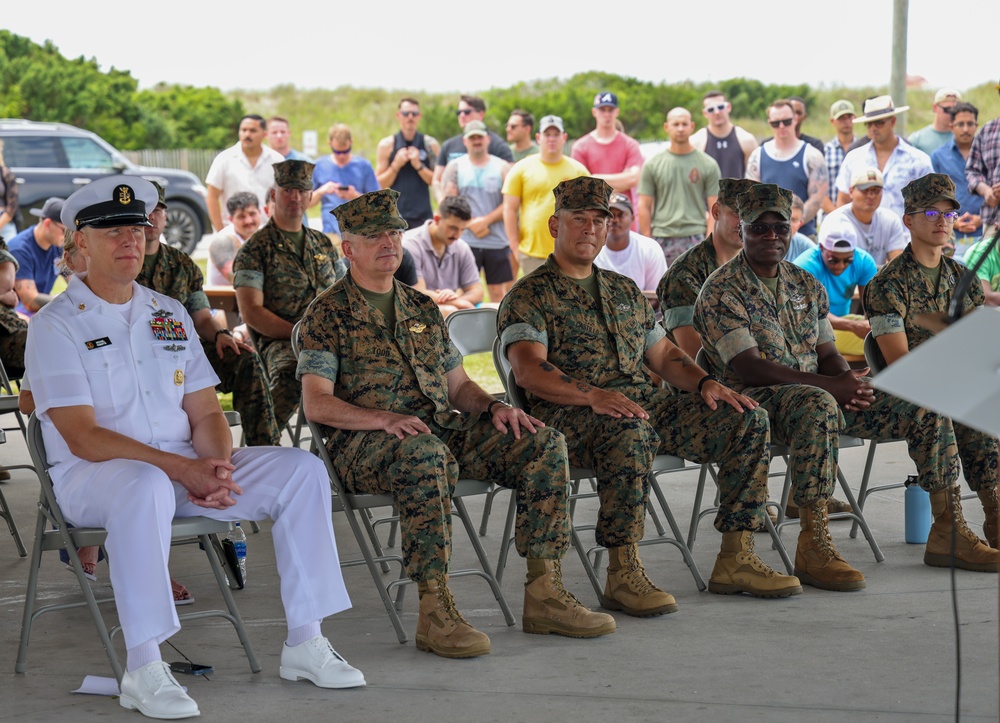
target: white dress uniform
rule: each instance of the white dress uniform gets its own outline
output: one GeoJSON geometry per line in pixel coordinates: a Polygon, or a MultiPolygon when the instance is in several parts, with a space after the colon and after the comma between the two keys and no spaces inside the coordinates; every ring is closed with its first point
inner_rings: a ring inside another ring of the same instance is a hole
{"type": "Polygon", "coordinates": [[[75,525],[106,527],[111,581],[128,649],[151,640],[161,643],[180,629],[167,572],[171,518],[200,515],[227,521],[273,519],[273,538],[288,629],[312,623],[351,607],[341,574],[331,519],[331,494],[325,467],[317,458],[300,449],[258,447],[233,450],[233,479],[244,491],[235,505],[224,510],[206,509],[189,502],[186,490],[152,464],[122,458],[94,464],[73,455],[47,415],[52,407],[93,406],[97,424],[161,450],[195,458],[188,418],[181,405],[185,394],[216,386],[218,382],[198,340],[193,323],[181,303],[133,283],[133,299],[126,305],[114,305],[96,296],[77,275],[72,277],[67,290],[36,314],[28,333],[26,364],[47,450],[55,492],[68,521],[75,525]]]}

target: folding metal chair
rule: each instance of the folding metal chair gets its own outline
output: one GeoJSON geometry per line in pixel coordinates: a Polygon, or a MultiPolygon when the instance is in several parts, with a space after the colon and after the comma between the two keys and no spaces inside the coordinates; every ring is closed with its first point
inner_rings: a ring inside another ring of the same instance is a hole
{"type": "MultiPolygon", "coordinates": [[[[69,527],[55,498],[43,441],[40,422],[32,415],[28,423],[28,449],[37,471],[41,489],[35,535],[27,585],[18,654],[15,669],[19,674],[26,671],[28,649],[32,625],[40,615],[53,611],[81,607],[88,608],[116,678],[120,683],[123,671],[111,639],[121,628],[117,625],[109,631],[98,607],[100,603],[113,602],[113,598],[96,598],[84,573],[77,552],[78,547],[104,544],[107,532],[102,528],[69,527]],[[76,602],[56,603],[39,606],[38,581],[42,551],[64,549],[68,554],[84,599],[76,602]],[[58,529],[45,529],[53,525],[58,529]]],[[[233,625],[245,652],[252,672],[262,670],[253,650],[215,549],[218,535],[226,533],[234,527],[232,523],[216,521],[206,517],[197,516],[173,519],[171,535],[173,542],[200,541],[228,610],[207,610],[182,614],[177,617],[182,621],[211,617],[222,617],[233,625]]]]}
{"type": "MultiPolygon", "coordinates": [[[[406,576],[402,556],[384,554],[368,515],[372,509],[389,507],[395,513],[395,503],[391,494],[369,494],[349,492],[335,471],[327,446],[327,440],[318,424],[307,419],[306,423],[313,442],[313,448],[327,469],[332,488],[334,512],[340,511],[345,513],[362,555],[360,560],[341,560],[341,567],[366,565],[372,577],[400,643],[405,644],[408,639],[399,617],[406,585],[414,582],[406,576]],[[382,576],[391,562],[400,566],[399,576],[385,583],[382,576]],[[391,596],[395,589],[395,601],[391,596]]],[[[514,625],[514,618],[500,588],[499,582],[494,574],[464,502],[464,497],[487,494],[491,486],[488,482],[460,478],[451,497],[453,518],[458,517],[464,526],[482,568],[450,570],[448,574],[451,579],[472,575],[482,578],[488,583],[509,627],[514,625]]],[[[298,357],[300,321],[295,324],[292,334],[292,350],[298,357]]],[[[378,521],[398,523],[396,514],[378,521]]]]}
{"type": "MultiPolygon", "coordinates": [[[[18,426],[0,428],[0,444],[6,443],[6,432],[20,430],[22,437],[26,439],[26,426],[18,405],[18,395],[14,390],[1,361],[0,364],[0,414],[14,414],[18,426]]],[[[5,519],[20,557],[26,557],[27,553],[13,518],[12,512],[3,494],[2,485],[0,485],[0,517],[5,519]]],[[[32,465],[2,465],[5,470],[24,469],[35,470],[32,465]]]]}
{"type": "MultiPolygon", "coordinates": [[[[694,560],[658,483],[656,476],[685,468],[686,462],[682,458],[659,453],[654,458],[649,478],[650,489],[658,501],[671,532],[672,537],[665,534],[640,541],[637,545],[669,544],[678,548],[694,579],[699,590],[704,591],[707,586],[694,560]]],[[[603,586],[596,571],[600,564],[600,556],[605,547],[597,545],[587,548],[583,543],[579,533],[595,529],[596,525],[578,525],[572,521],[577,501],[597,497],[597,491],[579,493],[581,482],[597,478],[594,469],[570,466],[569,472],[571,488],[570,502],[571,538],[585,571],[599,601],[603,601],[603,586]]],[[[498,577],[502,577],[513,536],[514,519],[516,514],[516,500],[513,494],[507,514],[497,567],[498,577]]],[[[508,373],[506,386],[509,402],[516,407],[527,410],[527,401],[523,391],[517,384],[512,369],[508,373]]],[[[652,510],[651,505],[647,505],[648,510],[652,510]]]]}

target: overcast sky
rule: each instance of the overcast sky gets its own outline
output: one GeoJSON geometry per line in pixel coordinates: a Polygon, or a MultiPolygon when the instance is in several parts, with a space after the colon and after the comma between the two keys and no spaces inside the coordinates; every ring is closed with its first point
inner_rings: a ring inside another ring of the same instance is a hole
{"type": "MultiPolygon", "coordinates": [[[[103,69],[126,69],[146,88],[161,82],[263,90],[287,82],[303,88],[334,88],[341,85],[435,91],[481,91],[539,78],[566,78],[581,71],[600,70],[655,82],[708,81],[743,76],[768,82],[858,86],[887,84],[891,73],[892,0],[759,0],[699,2],[591,2],[563,3],[364,0],[306,0],[252,4],[216,0],[93,4],[56,0],[40,4],[10,0],[0,12],[0,26],[40,43],[50,39],[66,57],[95,57],[103,69]]],[[[1000,1],[975,0],[954,6],[940,0],[909,0],[908,74],[924,76],[931,87],[954,86],[962,90],[988,81],[997,82],[1000,68],[988,39],[1000,25],[1000,1]],[[948,17],[951,6],[965,14],[948,17]]]]}

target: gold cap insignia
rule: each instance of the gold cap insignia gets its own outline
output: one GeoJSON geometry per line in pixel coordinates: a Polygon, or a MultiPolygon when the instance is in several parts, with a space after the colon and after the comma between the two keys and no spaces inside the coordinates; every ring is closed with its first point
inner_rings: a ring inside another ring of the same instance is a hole
{"type": "Polygon", "coordinates": [[[120,185],[115,190],[118,202],[123,205],[128,205],[132,203],[132,189],[126,185],[120,185]]]}

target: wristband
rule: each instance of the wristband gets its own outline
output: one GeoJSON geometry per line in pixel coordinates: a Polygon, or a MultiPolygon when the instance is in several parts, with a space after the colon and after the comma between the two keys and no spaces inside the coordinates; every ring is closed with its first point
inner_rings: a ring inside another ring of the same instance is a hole
{"type": "Polygon", "coordinates": [[[500,404],[504,406],[508,406],[501,400],[495,398],[488,406],[486,411],[491,418],[493,413],[492,410],[495,404],[500,404]]]}
{"type": "Polygon", "coordinates": [[[707,374],[698,382],[697,391],[701,394],[703,386],[707,381],[714,381],[719,382],[718,378],[712,374],[707,374]]]}
{"type": "Polygon", "coordinates": [[[232,337],[233,335],[231,331],[227,328],[224,328],[217,331],[215,335],[214,341],[217,341],[219,335],[226,335],[232,337]]]}

